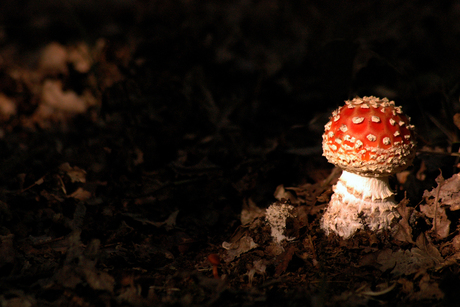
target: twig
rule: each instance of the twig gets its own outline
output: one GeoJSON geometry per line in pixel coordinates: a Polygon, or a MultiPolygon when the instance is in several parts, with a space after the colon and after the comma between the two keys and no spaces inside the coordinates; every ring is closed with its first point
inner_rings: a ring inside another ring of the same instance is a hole
{"type": "Polygon", "coordinates": [[[442,176],[442,171],[441,173],[435,180],[438,184],[435,200],[435,208],[433,225],[433,229],[436,234],[437,232],[437,213],[438,209],[439,199],[440,190],[444,182],[444,180],[442,176]]]}

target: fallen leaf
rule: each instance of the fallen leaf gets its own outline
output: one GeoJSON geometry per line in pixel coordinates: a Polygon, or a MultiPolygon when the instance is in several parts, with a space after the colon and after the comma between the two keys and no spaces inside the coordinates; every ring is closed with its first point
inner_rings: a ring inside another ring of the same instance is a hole
{"type": "Polygon", "coordinates": [[[453,117],[453,121],[455,125],[456,125],[459,130],[460,128],[460,113],[456,113],[453,117]]]}
{"type": "Polygon", "coordinates": [[[86,171],[76,166],[73,167],[72,168],[68,162],[61,164],[59,167],[60,170],[65,172],[70,179],[72,183],[78,182],[82,183],[86,183],[86,171]]]}
{"type": "Polygon", "coordinates": [[[86,43],[81,42],[68,48],[67,61],[73,64],[75,70],[81,73],[87,73],[91,68],[93,63],[90,51],[90,49],[86,43]]]}
{"type": "Polygon", "coordinates": [[[265,210],[261,208],[258,207],[251,198],[246,199],[246,197],[243,201],[243,208],[242,208],[240,220],[242,225],[245,225],[250,223],[256,219],[257,218],[265,216],[265,210]]]}
{"type": "Polygon", "coordinates": [[[439,289],[439,286],[437,282],[431,281],[430,275],[425,273],[422,277],[419,283],[419,288],[420,290],[410,295],[410,299],[415,301],[430,300],[440,300],[444,297],[444,293],[439,289]]]}
{"type": "Polygon", "coordinates": [[[247,252],[257,247],[258,246],[251,237],[250,237],[246,235],[242,237],[237,241],[232,243],[224,242],[222,243],[222,247],[227,250],[227,255],[222,259],[227,263],[232,261],[236,258],[237,258],[242,254],[247,252]]]}
{"type": "Polygon", "coordinates": [[[4,120],[8,120],[10,117],[15,115],[17,111],[16,109],[16,105],[14,101],[2,93],[0,93],[0,118],[4,120]]]}
{"type": "Polygon", "coordinates": [[[444,180],[441,173],[436,179],[437,184],[438,182],[438,187],[434,188],[430,191],[425,190],[423,196],[426,200],[430,198],[438,198],[439,202],[444,206],[448,206],[451,211],[460,210],[460,174],[454,174],[450,179],[444,180]]]}
{"type": "Polygon", "coordinates": [[[282,185],[278,185],[274,193],[274,198],[280,201],[283,199],[286,199],[290,201],[290,203],[295,204],[299,204],[300,202],[295,195],[291,192],[286,190],[284,186],[285,185],[280,184],[282,185]]]}
{"type": "Polygon", "coordinates": [[[451,222],[448,218],[445,210],[440,203],[433,199],[427,201],[427,205],[420,205],[420,211],[433,220],[433,224],[432,229],[441,239],[445,238],[449,235],[450,231],[450,226],[451,222]]]}
{"type": "Polygon", "coordinates": [[[398,225],[397,231],[394,235],[394,238],[400,241],[404,242],[415,243],[412,238],[412,229],[409,223],[410,216],[411,216],[415,208],[407,207],[408,202],[410,201],[407,199],[403,199],[400,203],[397,209],[401,217],[401,218],[398,225]]]}
{"type": "Polygon", "coordinates": [[[289,249],[282,254],[277,257],[276,262],[279,262],[275,269],[275,276],[279,276],[285,272],[290,262],[291,261],[295,251],[295,247],[290,245],[289,249]]]}
{"type": "Polygon", "coordinates": [[[415,247],[409,250],[404,250],[400,249],[396,251],[392,251],[391,249],[386,249],[379,253],[376,260],[381,265],[380,270],[384,272],[391,269],[391,273],[395,276],[408,275],[424,270],[435,267],[435,266],[443,261],[443,258],[435,246],[427,241],[425,234],[422,233],[416,240],[417,247],[415,247]]]}
{"type": "Polygon", "coordinates": [[[247,272],[249,284],[252,284],[256,273],[263,276],[266,274],[266,260],[262,259],[257,260],[253,261],[253,264],[248,273],[247,272]]]}
{"type": "Polygon", "coordinates": [[[79,188],[69,195],[68,196],[68,197],[80,200],[87,200],[91,198],[92,197],[92,193],[86,190],[81,187],[79,187],[79,188]]]}
{"type": "Polygon", "coordinates": [[[51,107],[54,109],[71,113],[84,113],[87,108],[87,102],[82,96],[78,96],[75,92],[71,91],[64,91],[63,88],[62,82],[58,80],[46,80],[43,85],[42,94],[41,98],[43,105],[51,107]]]}
{"type": "Polygon", "coordinates": [[[67,51],[65,47],[60,44],[56,42],[53,42],[48,44],[42,49],[39,60],[39,68],[46,74],[50,73],[53,74],[57,74],[61,73],[67,75],[68,71],[67,62],[67,51]]]}

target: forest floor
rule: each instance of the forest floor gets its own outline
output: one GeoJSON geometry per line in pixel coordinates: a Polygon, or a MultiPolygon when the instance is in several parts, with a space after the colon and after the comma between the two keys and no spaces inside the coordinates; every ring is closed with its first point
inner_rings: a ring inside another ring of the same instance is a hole
{"type": "Polygon", "coordinates": [[[76,1],[47,0],[0,3],[0,301],[3,306],[430,306],[455,306],[460,285],[460,185],[458,145],[460,118],[460,5],[455,1],[395,1],[382,3],[322,1],[76,1]],[[372,95],[393,99],[411,118],[417,132],[417,155],[411,168],[391,178],[401,217],[393,231],[376,233],[361,231],[348,240],[324,233],[318,226],[340,172],[322,156],[321,137],[331,112],[350,97],[372,95]],[[266,208],[275,203],[292,204],[295,218],[288,221],[286,235],[290,238],[277,245],[265,220],[266,208]],[[214,266],[209,259],[221,261],[214,266]]]}

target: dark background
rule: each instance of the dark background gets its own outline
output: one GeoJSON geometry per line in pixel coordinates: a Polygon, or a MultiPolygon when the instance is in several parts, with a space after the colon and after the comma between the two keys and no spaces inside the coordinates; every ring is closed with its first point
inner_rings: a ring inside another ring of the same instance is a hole
{"type": "MultiPolygon", "coordinates": [[[[331,111],[355,96],[372,95],[393,99],[410,116],[417,129],[419,153],[397,198],[408,195],[413,208],[422,200],[423,191],[436,186],[435,179],[441,169],[445,179],[457,172],[456,159],[446,153],[457,150],[458,130],[453,119],[460,107],[460,3],[456,1],[185,1],[46,1],[3,1],[0,6],[0,90],[17,104],[16,114],[2,121],[2,138],[0,142],[2,201],[0,264],[2,300],[13,300],[41,305],[186,305],[190,304],[257,305],[257,299],[285,298],[288,305],[308,304],[322,306],[328,296],[359,288],[365,278],[350,279],[350,284],[287,290],[289,284],[315,284],[308,276],[301,282],[289,278],[303,264],[299,257],[276,287],[265,286],[273,272],[255,282],[263,288],[251,288],[241,275],[247,271],[243,262],[227,267],[228,283],[208,284],[202,279],[211,275],[199,271],[209,253],[224,253],[220,245],[237,230],[242,206],[249,199],[263,209],[275,200],[273,195],[278,185],[297,186],[322,182],[333,168],[321,155],[321,136],[331,111]],[[46,79],[61,80],[65,89],[80,94],[88,88],[98,101],[86,111],[59,119],[41,118],[28,125],[40,106],[40,89],[46,79]],[[55,41],[66,47],[82,41],[92,49],[102,37],[106,43],[88,72],[79,72],[70,63],[68,73],[42,72],[38,64],[42,48],[55,41]],[[88,200],[67,199],[62,190],[64,183],[68,194],[79,188],[59,166],[66,162],[85,171],[87,179],[84,188],[92,193],[88,200]],[[177,224],[172,230],[155,224],[165,220],[178,209],[177,224]],[[110,79],[115,69],[118,81],[106,83],[101,81],[110,79]]],[[[325,280],[347,276],[331,269],[317,273],[325,280]]],[[[326,254],[325,239],[318,234],[315,242],[326,254]]],[[[435,280],[458,279],[456,271],[447,277],[438,275],[435,280]]],[[[410,304],[409,295],[399,293],[396,298],[410,304]]],[[[448,302],[450,290],[445,290],[444,303],[448,302]]],[[[321,216],[311,216],[313,225],[321,216]]],[[[381,302],[395,302],[387,297],[381,302]]]]}

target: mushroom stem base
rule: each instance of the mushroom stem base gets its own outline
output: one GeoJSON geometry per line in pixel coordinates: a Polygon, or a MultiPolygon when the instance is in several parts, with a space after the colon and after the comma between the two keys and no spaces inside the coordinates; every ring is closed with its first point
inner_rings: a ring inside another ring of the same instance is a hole
{"type": "Polygon", "coordinates": [[[334,193],[331,198],[329,205],[321,221],[321,228],[328,234],[333,232],[346,239],[350,237],[360,229],[369,229],[372,231],[380,231],[385,229],[389,229],[393,221],[399,217],[393,195],[388,183],[388,177],[382,177],[378,178],[361,176],[344,171],[337,184],[333,187],[334,193]]]}

